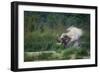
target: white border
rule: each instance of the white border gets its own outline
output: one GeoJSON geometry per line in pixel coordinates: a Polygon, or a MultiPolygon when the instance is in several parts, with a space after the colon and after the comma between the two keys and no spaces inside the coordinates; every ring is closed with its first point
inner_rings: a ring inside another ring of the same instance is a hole
{"type": "Polygon", "coordinates": [[[30,68],[43,67],[58,66],[63,66],[67,65],[65,66],[78,65],[91,64],[95,64],[95,11],[94,9],[90,9],[74,8],[66,8],[68,7],[64,8],[58,7],[54,7],[38,6],[33,6],[35,5],[31,6],[19,5],[18,8],[18,15],[19,13],[18,18],[18,22],[19,20],[18,25],[18,36],[19,34],[18,39],[18,46],[19,44],[18,49],[18,68],[30,68]],[[79,13],[86,14],[90,14],[91,18],[90,21],[91,19],[91,39],[92,37],[91,41],[90,45],[91,43],[90,49],[91,47],[90,53],[91,51],[90,55],[90,59],[86,59],[74,60],[63,60],[51,61],[47,61],[31,62],[24,62],[24,11],[35,11],[50,12],[55,12],[70,13],[79,13]]]}

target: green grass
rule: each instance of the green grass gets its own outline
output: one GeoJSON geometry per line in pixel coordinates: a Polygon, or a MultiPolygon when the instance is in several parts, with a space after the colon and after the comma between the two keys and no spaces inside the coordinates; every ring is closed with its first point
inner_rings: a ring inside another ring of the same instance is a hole
{"type": "Polygon", "coordinates": [[[43,51],[36,53],[38,52],[25,52],[24,55],[24,60],[25,62],[30,61],[37,61],[50,60],[67,60],[71,59],[69,60],[74,59],[85,59],[90,57],[90,55],[88,51],[88,50],[80,48],[76,49],[77,48],[68,48],[66,49],[57,51],[51,52],[53,51],[47,51],[47,53],[43,51]]]}
{"type": "Polygon", "coordinates": [[[30,61],[36,61],[51,60],[65,60],[76,59],[80,59],[89,58],[90,56],[90,46],[89,35],[87,34],[81,37],[81,39],[80,48],[68,47],[70,48],[64,48],[64,46],[62,45],[57,45],[56,42],[57,44],[56,38],[57,40],[57,31],[54,30],[50,31],[49,29],[46,31],[41,33],[40,31],[37,31],[25,33],[24,42],[24,53],[25,51],[24,56],[24,60],[25,62],[30,61]],[[55,51],[55,53],[49,52],[50,51],[55,51]],[[48,51],[48,53],[44,53],[44,51],[48,51]],[[34,53],[36,52],[41,52],[39,53],[34,53]]]}

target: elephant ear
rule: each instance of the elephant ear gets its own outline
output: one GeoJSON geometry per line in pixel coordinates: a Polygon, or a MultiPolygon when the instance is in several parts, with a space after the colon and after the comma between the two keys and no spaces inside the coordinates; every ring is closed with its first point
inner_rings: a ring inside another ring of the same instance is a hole
{"type": "Polygon", "coordinates": [[[76,27],[72,25],[73,26],[71,26],[65,30],[67,31],[65,32],[68,32],[72,30],[73,28],[77,28],[76,27]]]}

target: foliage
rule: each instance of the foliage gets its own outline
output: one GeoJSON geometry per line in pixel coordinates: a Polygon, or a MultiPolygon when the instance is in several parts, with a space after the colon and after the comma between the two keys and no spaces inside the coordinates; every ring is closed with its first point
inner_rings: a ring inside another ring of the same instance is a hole
{"type": "Polygon", "coordinates": [[[85,14],[69,13],[61,13],[51,12],[53,13],[47,12],[36,12],[28,11],[24,11],[24,52],[25,50],[24,56],[24,60],[27,61],[44,60],[66,59],[75,59],[73,58],[77,59],[81,59],[85,57],[89,57],[90,47],[90,16],[89,14],[85,14]],[[81,28],[84,32],[82,37],[81,38],[80,49],[70,48],[64,48],[63,45],[57,45],[56,42],[57,44],[56,38],[57,40],[58,35],[62,35],[60,34],[66,31],[65,30],[69,27],[72,26],[72,25],[76,27],[77,27],[81,28]],[[33,53],[31,52],[41,52],[43,51],[54,51],[57,53],[43,53],[36,55],[33,53]],[[27,54],[27,52],[30,53],[32,54],[27,54]]]}

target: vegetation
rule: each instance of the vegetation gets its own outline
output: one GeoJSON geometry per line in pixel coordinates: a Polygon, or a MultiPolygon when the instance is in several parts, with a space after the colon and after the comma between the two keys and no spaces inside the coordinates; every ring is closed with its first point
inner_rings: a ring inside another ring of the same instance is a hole
{"type": "Polygon", "coordinates": [[[69,59],[80,59],[89,58],[90,54],[89,55],[90,51],[90,16],[89,14],[85,14],[69,13],[57,13],[51,12],[53,13],[47,12],[39,12],[25,11],[24,14],[24,61],[29,61],[52,60],[69,59]],[[84,32],[83,36],[81,38],[80,48],[75,48],[73,47],[69,48],[65,48],[61,45],[57,45],[56,42],[57,44],[56,38],[57,40],[57,35],[61,35],[61,33],[65,32],[65,31],[68,27],[73,26],[71,25],[81,28],[84,32]],[[48,52],[43,52],[45,51],[50,51],[48,52]],[[38,52],[40,53],[37,53],[38,52]]]}

